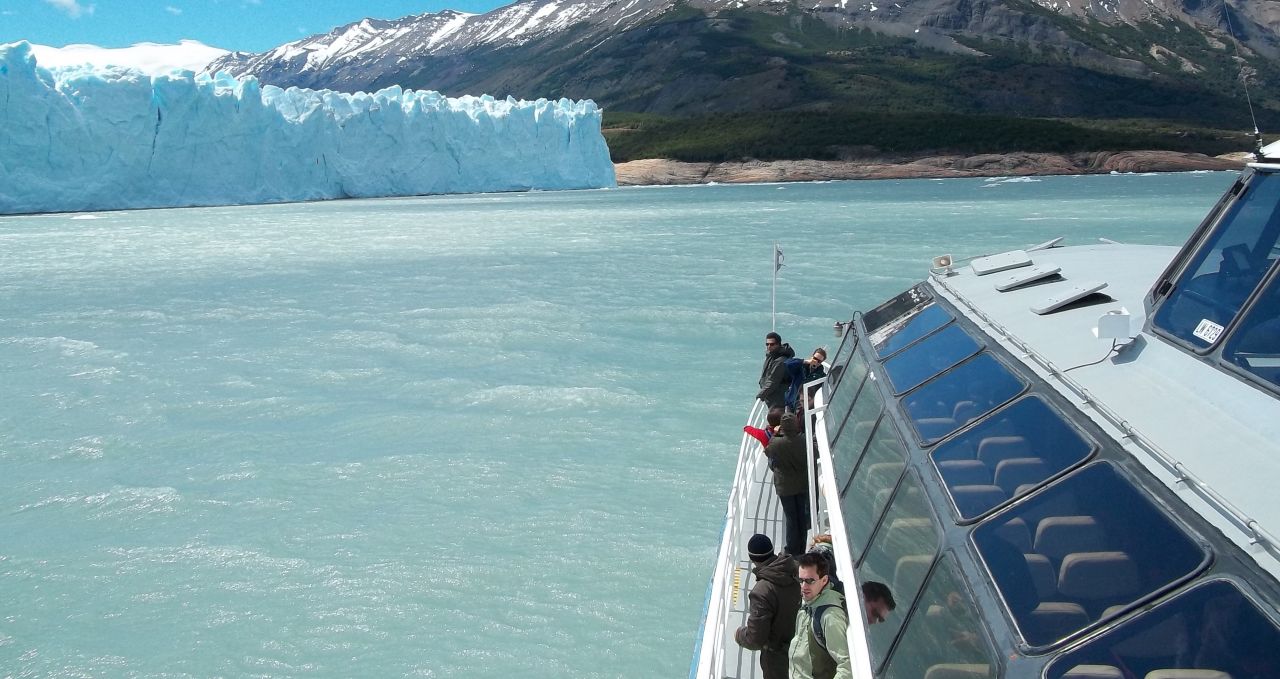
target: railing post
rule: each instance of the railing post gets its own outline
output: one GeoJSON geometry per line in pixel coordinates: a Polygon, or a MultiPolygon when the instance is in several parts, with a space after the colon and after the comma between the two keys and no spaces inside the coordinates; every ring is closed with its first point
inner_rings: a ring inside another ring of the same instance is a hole
{"type": "MultiPolygon", "coordinates": [[[[806,408],[805,413],[804,431],[806,442],[807,467],[810,521],[810,528],[806,538],[806,542],[811,541],[814,535],[819,534],[819,516],[818,507],[816,453],[814,446],[814,437],[818,414],[825,409],[825,403],[819,407],[806,408]]],[[[802,397],[808,404],[808,394],[811,387],[822,384],[826,381],[826,376],[806,383],[802,387],[802,397]]]]}

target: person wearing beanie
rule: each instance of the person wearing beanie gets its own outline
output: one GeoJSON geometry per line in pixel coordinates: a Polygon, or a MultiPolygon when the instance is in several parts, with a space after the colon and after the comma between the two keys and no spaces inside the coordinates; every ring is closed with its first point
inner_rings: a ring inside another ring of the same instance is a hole
{"type": "Polygon", "coordinates": [[[749,609],[747,623],[735,631],[735,641],[745,649],[759,651],[759,661],[764,679],[786,679],[788,675],[788,649],[795,630],[794,622],[801,603],[800,584],[796,578],[796,567],[793,558],[785,553],[775,555],[772,540],[765,534],[756,534],[751,537],[747,544],[748,555],[754,565],[753,572],[757,579],[749,594],[749,609]]]}

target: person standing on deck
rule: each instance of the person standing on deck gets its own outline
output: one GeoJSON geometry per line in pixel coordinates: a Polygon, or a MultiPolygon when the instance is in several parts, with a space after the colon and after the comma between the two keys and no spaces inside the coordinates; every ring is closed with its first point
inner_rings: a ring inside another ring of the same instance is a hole
{"type": "Polygon", "coordinates": [[[852,679],[852,669],[847,640],[848,614],[845,608],[845,597],[829,586],[828,563],[825,556],[815,553],[807,553],[796,559],[803,603],[796,618],[794,635],[789,648],[790,666],[790,679],[852,679]],[[821,638],[815,637],[815,617],[818,618],[817,625],[821,638]]]}
{"type": "Polygon", "coordinates": [[[806,393],[804,402],[800,402],[799,395],[804,384],[826,376],[825,369],[823,365],[826,359],[826,350],[820,347],[815,349],[810,359],[789,358],[784,361],[784,365],[790,380],[789,385],[784,396],[784,406],[790,410],[797,411],[809,408],[809,402],[814,392],[812,390],[806,393]]]}
{"type": "Polygon", "coordinates": [[[785,522],[785,551],[792,555],[802,554],[805,550],[806,534],[810,526],[809,483],[806,442],[795,413],[785,411],[779,406],[768,411],[767,420],[771,426],[777,423],[777,430],[763,451],[768,458],[773,477],[774,488],[783,510],[785,522]]]}
{"type": "Polygon", "coordinates": [[[787,389],[790,383],[785,366],[786,359],[794,357],[794,350],[782,342],[781,337],[775,332],[770,332],[765,337],[766,355],[759,383],[760,390],[757,395],[757,399],[764,401],[767,407],[771,408],[783,405],[787,389]]]}
{"type": "Polygon", "coordinates": [[[794,630],[794,621],[800,606],[801,592],[793,559],[786,553],[774,555],[772,542],[767,535],[756,534],[748,541],[748,556],[754,564],[753,572],[757,579],[749,594],[749,614],[746,624],[735,631],[735,641],[745,649],[759,651],[759,661],[764,679],[786,679],[788,671],[788,649],[794,630]]]}

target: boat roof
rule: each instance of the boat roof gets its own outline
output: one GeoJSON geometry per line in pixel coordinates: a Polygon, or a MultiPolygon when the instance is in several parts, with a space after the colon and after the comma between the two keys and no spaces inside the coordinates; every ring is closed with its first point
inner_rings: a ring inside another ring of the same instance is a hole
{"type": "Polygon", "coordinates": [[[1256,537],[1280,535],[1280,503],[1275,501],[1275,482],[1280,479],[1280,406],[1275,396],[1145,330],[1144,296],[1179,250],[1173,247],[1101,243],[1014,253],[934,272],[929,284],[1016,356],[1028,356],[1033,369],[1091,418],[1122,441],[1135,458],[1275,576],[1280,576],[1280,561],[1273,545],[1260,544],[1256,537]],[[1120,351],[1110,354],[1113,340],[1094,334],[1104,313],[1127,310],[1134,340],[1119,339],[1120,351]],[[1060,274],[1004,291],[996,289],[1028,266],[1060,267],[1060,274]],[[1037,314],[1076,291],[1088,290],[1104,282],[1101,291],[1052,311],[1037,314]],[[995,268],[1025,256],[1031,264],[979,276],[976,271],[995,268]]]}

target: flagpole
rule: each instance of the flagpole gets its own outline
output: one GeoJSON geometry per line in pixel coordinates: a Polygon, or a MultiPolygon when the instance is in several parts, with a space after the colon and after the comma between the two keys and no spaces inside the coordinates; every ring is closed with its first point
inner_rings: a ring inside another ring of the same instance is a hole
{"type": "Polygon", "coordinates": [[[773,266],[771,302],[771,330],[776,332],[776,296],[777,274],[779,267],[779,250],[778,245],[776,242],[773,247],[773,266]]]}
{"type": "Polygon", "coordinates": [[[776,333],[776,300],[777,274],[783,264],[783,254],[778,244],[775,242],[773,246],[773,281],[771,297],[771,329],[776,333]]]}

